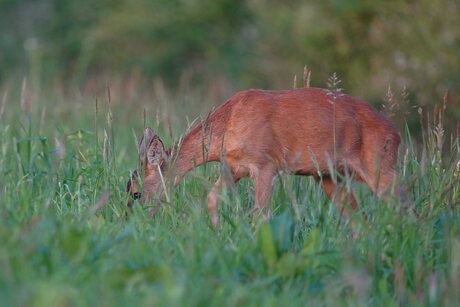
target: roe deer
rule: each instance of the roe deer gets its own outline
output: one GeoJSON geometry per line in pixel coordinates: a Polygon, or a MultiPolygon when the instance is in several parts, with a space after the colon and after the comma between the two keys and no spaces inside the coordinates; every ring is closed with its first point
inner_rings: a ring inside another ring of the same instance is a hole
{"type": "MultiPolygon", "coordinates": [[[[365,182],[379,198],[398,183],[395,169],[400,136],[393,124],[366,102],[338,92],[316,88],[297,89],[276,91],[260,90],[249,90],[237,93],[214,111],[169,150],[165,150],[162,141],[150,128],[145,129],[139,148],[140,163],[146,168],[143,178],[138,178],[136,170],[128,182],[127,190],[134,199],[141,198],[148,201],[154,196],[163,198],[164,180],[173,180],[177,186],[185,174],[195,167],[207,162],[219,161],[225,164],[224,170],[208,195],[208,209],[213,225],[218,226],[218,211],[217,204],[219,189],[224,183],[228,186],[247,176],[254,181],[255,197],[255,216],[262,212],[265,219],[269,217],[269,205],[274,179],[279,172],[301,175],[314,176],[317,182],[321,183],[328,198],[341,206],[347,201],[353,210],[358,210],[354,194],[346,193],[340,176],[333,180],[332,171],[365,182]],[[142,197],[137,180],[143,180],[143,190],[142,197]]],[[[345,207],[341,207],[345,217],[350,216],[345,207]]]]}

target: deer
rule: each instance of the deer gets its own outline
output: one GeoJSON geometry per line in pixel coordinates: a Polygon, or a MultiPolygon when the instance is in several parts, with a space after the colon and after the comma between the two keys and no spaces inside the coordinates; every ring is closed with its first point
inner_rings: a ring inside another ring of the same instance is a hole
{"type": "MultiPolygon", "coordinates": [[[[389,192],[395,197],[399,197],[400,190],[396,169],[398,149],[402,139],[393,123],[381,113],[364,101],[338,91],[318,88],[300,88],[276,91],[252,89],[237,93],[212,112],[169,149],[165,149],[162,140],[149,128],[145,128],[139,147],[139,165],[145,170],[141,177],[137,170],[132,173],[127,185],[127,191],[133,199],[148,203],[154,197],[160,200],[164,198],[165,181],[177,186],[186,174],[194,168],[209,162],[219,162],[224,165],[223,170],[207,196],[207,209],[213,226],[217,228],[219,223],[218,204],[219,194],[224,187],[229,188],[243,177],[253,180],[255,201],[253,214],[254,218],[260,216],[265,220],[269,219],[271,211],[269,207],[275,179],[281,173],[313,177],[322,187],[329,200],[339,206],[344,218],[350,218],[349,207],[355,212],[359,212],[358,204],[352,192],[343,185],[346,178],[365,183],[380,200],[389,192]]],[[[132,206],[131,200],[127,205],[132,206]]]]}

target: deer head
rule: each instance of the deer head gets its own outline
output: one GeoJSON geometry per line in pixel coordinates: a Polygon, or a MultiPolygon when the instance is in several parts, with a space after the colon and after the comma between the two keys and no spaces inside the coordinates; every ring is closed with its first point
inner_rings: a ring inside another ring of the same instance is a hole
{"type": "MultiPolygon", "coordinates": [[[[141,202],[149,202],[154,198],[160,200],[163,198],[164,192],[164,186],[162,182],[163,175],[166,169],[168,157],[161,140],[150,128],[146,128],[139,145],[139,167],[132,172],[127,184],[127,191],[133,200],[138,200],[141,202]]],[[[132,201],[128,201],[128,206],[132,207],[132,201]]]]}

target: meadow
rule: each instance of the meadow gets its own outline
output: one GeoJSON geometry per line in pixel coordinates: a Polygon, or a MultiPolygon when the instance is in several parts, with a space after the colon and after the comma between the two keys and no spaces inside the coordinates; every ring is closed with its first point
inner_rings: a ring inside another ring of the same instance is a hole
{"type": "Polygon", "coordinates": [[[277,180],[271,204],[273,218],[265,223],[252,221],[253,187],[251,181],[243,180],[220,196],[221,225],[217,231],[212,227],[206,210],[206,195],[220,173],[220,164],[206,164],[189,173],[176,189],[168,188],[168,200],[153,218],[149,216],[150,206],[136,205],[127,216],[125,187],[130,171],[137,166],[137,142],[145,126],[151,126],[170,146],[193,125],[195,117],[204,116],[233,93],[223,85],[195,88],[190,85],[180,85],[177,91],[170,91],[159,81],[140,85],[135,81],[96,82],[83,88],[57,86],[37,87],[33,80],[4,84],[0,92],[0,306],[332,306],[361,306],[458,305],[460,301],[460,142],[458,131],[450,131],[443,126],[443,116],[451,106],[440,97],[435,110],[414,108],[419,118],[417,138],[404,122],[403,114],[391,102],[386,106],[400,118],[403,143],[400,149],[398,172],[419,215],[401,209],[401,204],[391,198],[386,204],[378,199],[362,184],[346,182],[346,186],[354,191],[361,209],[370,218],[366,223],[360,215],[353,215],[349,221],[339,218],[340,213],[310,177],[282,176],[277,180]]]}

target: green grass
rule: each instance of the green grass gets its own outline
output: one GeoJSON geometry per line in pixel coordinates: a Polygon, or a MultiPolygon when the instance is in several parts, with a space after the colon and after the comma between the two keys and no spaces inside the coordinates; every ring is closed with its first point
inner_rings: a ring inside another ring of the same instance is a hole
{"type": "Polygon", "coordinates": [[[353,229],[339,217],[336,208],[327,200],[320,187],[309,178],[284,176],[277,181],[271,205],[275,217],[266,224],[252,223],[253,188],[250,181],[243,180],[222,196],[220,203],[222,224],[217,232],[212,228],[206,210],[206,195],[219,173],[219,164],[208,164],[189,173],[178,188],[171,190],[171,201],[153,218],[148,217],[148,208],[137,207],[125,217],[127,197],[124,192],[129,171],[135,167],[137,156],[133,132],[140,134],[145,121],[163,136],[169,145],[187,129],[187,119],[210,110],[210,103],[219,104],[218,100],[203,101],[204,94],[181,92],[174,96],[146,94],[125,98],[115,92],[109,105],[107,98],[99,99],[95,109],[96,94],[83,94],[74,98],[48,94],[49,98],[31,98],[14,88],[9,91],[5,111],[0,120],[0,300],[2,306],[126,306],[130,305],[169,306],[230,306],[365,305],[378,306],[407,305],[458,305],[460,301],[460,148],[458,139],[432,125],[424,129],[424,142],[417,145],[406,129],[403,133],[405,141],[400,153],[399,174],[423,219],[417,219],[413,214],[401,212],[399,204],[394,200],[384,203],[378,200],[362,185],[352,185],[362,209],[370,217],[366,224],[358,215],[352,218],[358,225],[353,229]]]}

